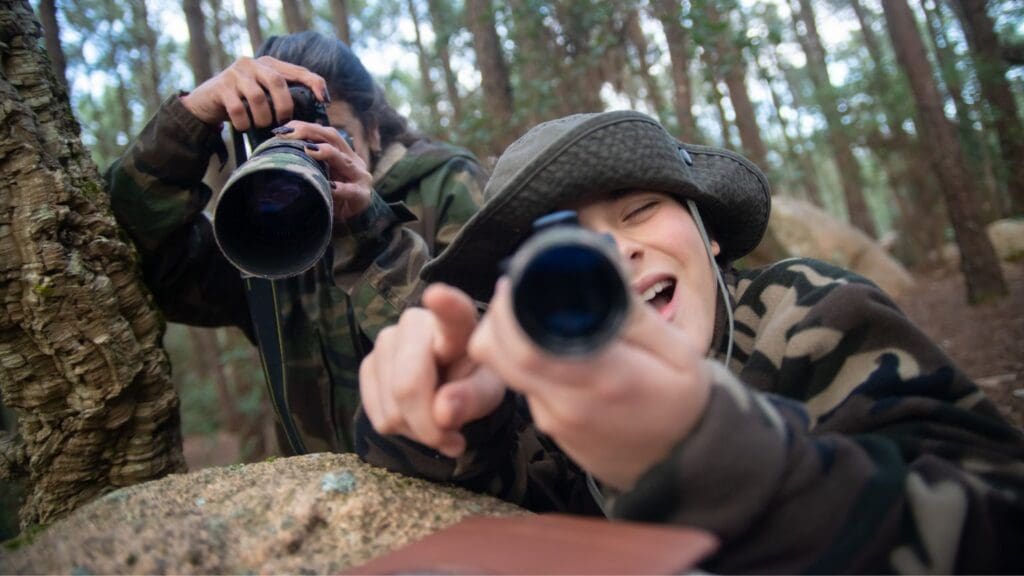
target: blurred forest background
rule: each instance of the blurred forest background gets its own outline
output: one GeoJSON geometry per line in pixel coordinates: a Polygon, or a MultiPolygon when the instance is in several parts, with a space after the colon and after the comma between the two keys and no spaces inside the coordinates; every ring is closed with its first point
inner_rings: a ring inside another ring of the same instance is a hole
{"type": "MultiPolygon", "coordinates": [[[[387,91],[392,102],[420,131],[471,148],[488,165],[516,137],[537,122],[571,113],[632,107],[655,116],[681,140],[741,150],[769,173],[776,197],[802,200],[855,227],[887,249],[918,278],[938,280],[950,277],[949,245],[966,255],[954,283],[957,303],[1001,301],[1012,312],[1019,303],[1020,267],[1001,268],[984,228],[994,222],[1019,222],[1024,209],[1024,2],[1015,0],[510,0],[34,0],[56,76],[65,79],[83,139],[101,170],[117,157],[163,99],[178,90],[189,90],[242,56],[248,56],[268,36],[311,28],[347,41],[387,91]],[[1017,299],[1005,304],[1008,282],[1017,299]]],[[[263,375],[255,351],[237,329],[211,330],[171,325],[165,338],[180,395],[188,461],[192,467],[258,460],[276,453],[272,414],[263,397],[263,375]]],[[[1011,371],[1020,364],[1020,339],[1010,353],[1011,371]]]]}

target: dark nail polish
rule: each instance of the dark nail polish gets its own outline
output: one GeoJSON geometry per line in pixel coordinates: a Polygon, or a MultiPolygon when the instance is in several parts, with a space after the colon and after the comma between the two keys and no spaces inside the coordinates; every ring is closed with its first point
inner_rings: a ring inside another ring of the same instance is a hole
{"type": "Polygon", "coordinates": [[[316,144],[311,143],[307,143],[305,146],[307,149],[315,151],[319,151],[320,147],[316,144]]]}
{"type": "Polygon", "coordinates": [[[331,102],[331,97],[329,92],[325,90],[323,100],[325,104],[330,104],[331,102]]]}
{"type": "Polygon", "coordinates": [[[272,130],[272,133],[280,135],[283,134],[288,134],[294,132],[294,128],[287,126],[280,126],[272,130]]]}

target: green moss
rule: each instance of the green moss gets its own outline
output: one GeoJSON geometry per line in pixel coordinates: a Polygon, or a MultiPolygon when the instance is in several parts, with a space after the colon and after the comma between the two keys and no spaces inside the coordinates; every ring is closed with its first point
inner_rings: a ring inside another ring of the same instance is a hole
{"type": "Polygon", "coordinates": [[[37,524],[25,528],[19,536],[3,543],[3,548],[10,551],[14,551],[24,547],[32,545],[39,536],[45,531],[48,526],[47,524],[37,524]]]}
{"type": "Polygon", "coordinates": [[[44,298],[52,295],[54,290],[52,286],[44,282],[36,285],[31,290],[36,294],[44,298]]]}
{"type": "Polygon", "coordinates": [[[77,183],[80,191],[87,197],[91,199],[95,198],[104,193],[104,188],[98,183],[90,179],[83,179],[77,183]]]}

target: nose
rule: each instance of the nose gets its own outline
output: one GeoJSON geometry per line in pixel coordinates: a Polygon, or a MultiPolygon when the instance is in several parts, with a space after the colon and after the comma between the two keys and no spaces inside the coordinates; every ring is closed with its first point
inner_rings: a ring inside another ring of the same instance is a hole
{"type": "Polygon", "coordinates": [[[644,251],[641,244],[623,236],[618,234],[612,234],[618,248],[621,256],[625,262],[632,264],[638,262],[642,259],[644,251]]]}

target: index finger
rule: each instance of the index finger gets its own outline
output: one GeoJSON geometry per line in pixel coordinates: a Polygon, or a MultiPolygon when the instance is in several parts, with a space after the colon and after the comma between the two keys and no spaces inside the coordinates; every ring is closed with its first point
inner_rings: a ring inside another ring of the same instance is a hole
{"type": "Polygon", "coordinates": [[[434,352],[440,364],[447,365],[466,355],[466,349],[470,338],[477,325],[476,308],[472,300],[463,292],[447,284],[435,283],[425,289],[422,300],[424,306],[433,312],[437,318],[438,336],[434,342],[434,352]]]}
{"type": "Polygon", "coordinates": [[[321,102],[328,103],[330,99],[328,94],[326,81],[320,75],[316,74],[301,66],[287,62],[282,61],[269,56],[263,56],[258,59],[260,63],[270,67],[280,74],[289,82],[297,82],[310,88],[321,102]]]}

